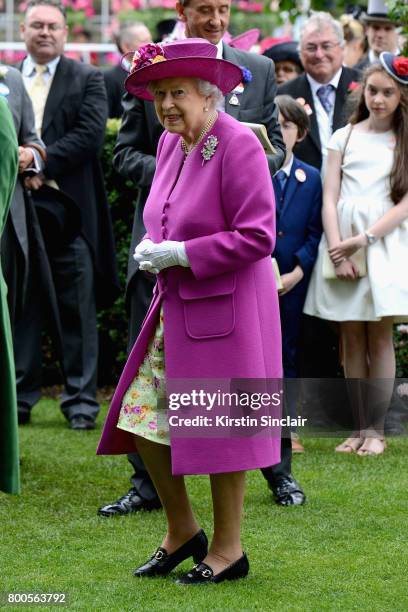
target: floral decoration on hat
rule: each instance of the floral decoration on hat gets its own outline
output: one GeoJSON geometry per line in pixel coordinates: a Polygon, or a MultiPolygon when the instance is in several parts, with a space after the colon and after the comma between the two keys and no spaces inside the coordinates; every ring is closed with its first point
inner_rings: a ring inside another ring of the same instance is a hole
{"type": "Polygon", "coordinates": [[[8,72],[9,70],[7,66],[0,66],[0,78],[4,78],[8,72]]]}
{"type": "Polygon", "coordinates": [[[408,58],[406,57],[395,57],[392,62],[392,66],[398,76],[408,76],[408,58]]]}
{"type": "Polygon", "coordinates": [[[130,70],[130,72],[134,72],[134,71],[150,65],[154,63],[162,61],[166,61],[165,52],[162,46],[158,44],[148,43],[139,50],[134,53],[130,70]]]}

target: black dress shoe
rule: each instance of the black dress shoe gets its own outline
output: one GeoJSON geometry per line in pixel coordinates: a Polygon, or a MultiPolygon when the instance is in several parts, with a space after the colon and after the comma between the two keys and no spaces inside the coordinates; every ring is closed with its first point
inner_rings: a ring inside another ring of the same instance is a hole
{"type": "Polygon", "coordinates": [[[281,506],[302,505],[306,502],[306,497],[298,482],[294,479],[292,475],[287,475],[276,479],[273,483],[269,482],[268,484],[273,494],[276,503],[281,506]]]}
{"type": "Polygon", "coordinates": [[[208,583],[218,583],[227,580],[233,580],[246,577],[249,571],[249,562],[246,554],[244,552],[243,556],[219,573],[214,575],[212,568],[204,562],[197,565],[190,571],[176,580],[176,584],[185,585],[192,585],[208,583]]]}
{"type": "Polygon", "coordinates": [[[199,563],[207,555],[208,547],[208,540],[203,530],[200,530],[199,532],[174,552],[169,555],[164,548],[159,547],[150,559],[146,563],[135,570],[132,574],[137,577],[146,577],[165,576],[171,572],[176,566],[189,557],[193,557],[195,563],[199,563]]]}
{"type": "Polygon", "coordinates": [[[102,516],[108,517],[120,515],[125,515],[142,510],[150,511],[156,509],[160,509],[162,505],[158,497],[151,500],[142,499],[138,493],[136,488],[131,488],[127,493],[114,502],[106,505],[98,509],[98,514],[102,516]]]}
{"type": "Polygon", "coordinates": [[[95,429],[95,422],[93,418],[82,415],[77,415],[70,418],[69,423],[69,427],[74,430],[91,430],[95,429]]]}

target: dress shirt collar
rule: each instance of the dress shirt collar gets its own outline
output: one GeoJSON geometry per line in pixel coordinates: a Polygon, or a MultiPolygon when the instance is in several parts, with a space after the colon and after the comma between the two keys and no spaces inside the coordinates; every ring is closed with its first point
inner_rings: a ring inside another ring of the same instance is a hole
{"type": "MultiPolygon", "coordinates": [[[[27,77],[31,77],[35,75],[35,69],[36,63],[29,54],[24,61],[22,70],[23,76],[27,77]]],[[[47,64],[48,73],[51,77],[54,76],[56,69],[60,60],[60,55],[47,64]]]]}
{"type": "Polygon", "coordinates": [[[294,155],[292,154],[289,160],[284,166],[279,169],[284,172],[289,179],[290,175],[294,159],[294,155]]]}
{"type": "Polygon", "coordinates": [[[342,68],[340,68],[329,82],[324,84],[317,81],[313,78],[310,74],[306,73],[306,76],[310,85],[313,95],[317,96],[317,90],[323,85],[327,85],[332,84],[336,91],[337,90],[339,82],[342,72],[342,68]]]}

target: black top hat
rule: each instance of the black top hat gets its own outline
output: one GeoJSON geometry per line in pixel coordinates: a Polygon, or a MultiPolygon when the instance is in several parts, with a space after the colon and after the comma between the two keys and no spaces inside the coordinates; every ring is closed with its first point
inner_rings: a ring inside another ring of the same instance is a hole
{"type": "Polygon", "coordinates": [[[31,196],[34,201],[46,249],[54,252],[65,246],[71,242],[80,234],[82,222],[80,209],[74,200],[64,192],[44,184],[40,189],[31,192],[31,196]]]}

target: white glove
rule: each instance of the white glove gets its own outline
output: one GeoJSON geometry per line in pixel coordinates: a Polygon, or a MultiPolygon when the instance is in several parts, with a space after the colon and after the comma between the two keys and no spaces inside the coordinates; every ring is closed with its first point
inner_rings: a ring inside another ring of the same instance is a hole
{"type": "Polygon", "coordinates": [[[136,247],[133,257],[139,264],[139,269],[148,271],[153,273],[157,273],[166,268],[176,266],[190,267],[185,248],[184,242],[174,241],[167,240],[157,244],[153,243],[150,239],[145,239],[136,247]]]}

